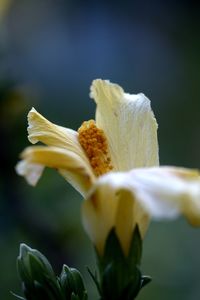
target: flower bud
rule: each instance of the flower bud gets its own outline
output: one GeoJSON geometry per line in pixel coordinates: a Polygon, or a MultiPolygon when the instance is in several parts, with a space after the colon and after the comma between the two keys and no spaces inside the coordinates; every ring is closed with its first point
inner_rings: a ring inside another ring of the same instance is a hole
{"type": "Polygon", "coordinates": [[[37,250],[31,248],[24,244],[20,244],[20,251],[19,255],[17,259],[17,265],[19,274],[22,280],[25,282],[32,280],[42,281],[42,276],[46,275],[50,277],[54,277],[55,275],[52,268],[50,264],[44,255],[37,250]]]}
{"type": "Polygon", "coordinates": [[[17,264],[18,272],[22,282],[22,287],[24,295],[26,300],[33,299],[41,300],[46,299],[62,299],[62,292],[59,285],[58,281],[50,264],[44,255],[37,250],[31,248],[24,244],[20,244],[20,251],[19,255],[17,259],[17,264]]]}
{"type": "Polygon", "coordinates": [[[37,250],[31,248],[24,244],[20,244],[20,252],[17,261],[18,272],[22,282],[22,287],[25,298],[12,294],[19,299],[28,300],[87,300],[87,295],[80,272],[77,270],[64,265],[60,276],[56,276],[53,270],[51,265],[45,256],[37,250]]]}
{"type": "Polygon", "coordinates": [[[60,276],[60,284],[63,291],[66,296],[66,299],[68,299],[86,300],[87,298],[87,293],[84,286],[82,277],[79,271],[73,268],[70,268],[66,265],[64,265],[60,276]]]}

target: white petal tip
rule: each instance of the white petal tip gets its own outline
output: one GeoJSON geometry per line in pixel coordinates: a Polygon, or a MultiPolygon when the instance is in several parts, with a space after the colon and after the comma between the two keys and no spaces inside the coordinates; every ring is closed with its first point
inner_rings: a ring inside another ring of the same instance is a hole
{"type": "Polygon", "coordinates": [[[29,111],[27,116],[28,122],[29,123],[34,115],[35,114],[37,114],[38,113],[34,107],[32,107],[30,111],[29,111]]]}
{"type": "Polygon", "coordinates": [[[27,132],[28,130],[28,139],[32,144],[36,144],[38,141],[37,136],[36,138],[34,133],[33,135],[34,128],[37,127],[37,126],[39,122],[42,117],[35,109],[33,106],[32,108],[29,112],[27,117],[28,123],[27,132]]]}
{"type": "Polygon", "coordinates": [[[15,168],[16,171],[18,175],[23,176],[24,176],[26,180],[31,186],[35,186],[36,185],[38,181],[41,176],[44,169],[44,166],[38,164],[34,164],[30,163],[25,160],[21,160],[23,161],[18,162],[15,168]]]}
{"type": "Polygon", "coordinates": [[[110,98],[111,94],[113,94],[117,97],[115,98],[119,98],[119,96],[122,96],[123,92],[124,92],[122,88],[118,85],[110,82],[109,80],[95,79],[94,81],[93,79],[90,89],[90,97],[96,101],[97,103],[99,98],[103,96],[107,98],[110,98]]]}

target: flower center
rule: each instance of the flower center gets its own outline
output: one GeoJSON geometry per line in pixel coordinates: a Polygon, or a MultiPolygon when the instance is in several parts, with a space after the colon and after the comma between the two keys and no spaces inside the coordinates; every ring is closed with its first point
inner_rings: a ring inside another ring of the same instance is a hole
{"type": "Polygon", "coordinates": [[[81,145],[85,151],[89,159],[91,165],[93,169],[96,176],[99,176],[112,170],[111,159],[109,155],[107,142],[106,137],[103,131],[97,127],[94,120],[90,120],[82,123],[81,127],[78,130],[78,135],[79,141],[81,145]]]}

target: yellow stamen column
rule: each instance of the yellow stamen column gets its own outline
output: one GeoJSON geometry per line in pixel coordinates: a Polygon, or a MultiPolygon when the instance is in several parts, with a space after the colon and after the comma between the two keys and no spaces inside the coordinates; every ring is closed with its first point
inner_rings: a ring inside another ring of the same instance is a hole
{"type": "Polygon", "coordinates": [[[91,165],[93,169],[96,176],[99,176],[104,174],[112,170],[111,160],[108,149],[108,146],[105,134],[104,134],[103,130],[99,129],[96,125],[94,120],[88,120],[90,121],[85,121],[78,130],[79,137],[79,141],[81,145],[85,151],[89,159],[91,165]]]}

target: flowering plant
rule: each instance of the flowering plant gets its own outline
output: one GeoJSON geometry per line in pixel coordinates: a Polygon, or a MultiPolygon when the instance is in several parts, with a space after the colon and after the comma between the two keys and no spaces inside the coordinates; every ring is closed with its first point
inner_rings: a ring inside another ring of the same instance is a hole
{"type": "Polygon", "coordinates": [[[142,287],[149,282],[149,277],[143,276],[139,270],[142,248],[142,241],[148,228],[151,219],[174,218],[182,213],[193,226],[200,226],[200,175],[198,171],[184,168],[159,166],[159,161],[157,135],[157,124],[148,99],[143,94],[133,95],[124,92],[121,87],[108,81],[97,79],[92,82],[90,95],[97,105],[95,120],[84,121],[77,131],[56,125],[47,120],[33,108],[28,114],[28,139],[33,145],[40,141],[47,146],[32,146],[25,149],[21,155],[22,160],[15,166],[18,174],[24,176],[30,185],[36,185],[45,167],[56,168],[60,174],[78,190],[83,197],[82,210],[83,225],[96,249],[99,273],[99,277],[91,274],[98,288],[102,300],[134,299],[142,287]]]}

